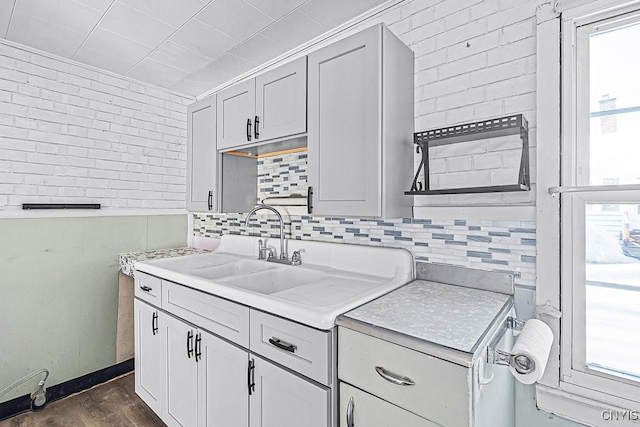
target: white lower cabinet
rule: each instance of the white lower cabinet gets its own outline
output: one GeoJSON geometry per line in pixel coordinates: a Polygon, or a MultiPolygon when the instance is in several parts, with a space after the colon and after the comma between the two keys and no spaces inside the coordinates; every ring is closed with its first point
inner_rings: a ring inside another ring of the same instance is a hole
{"type": "MultiPolygon", "coordinates": [[[[332,387],[335,383],[332,352],[333,332],[317,330],[251,309],[246,306],[164,280],[157,279],[157,288],[163,288],[159,309],[136,297],[135,301],[136,313],[136,392],[162,419],[167,426],[174,427],[334,427],[335,392],[332,387]],[[215,328],[215,334],[203,328],[215,328]],[[226,334],[222,339],[217,332],[226,334]],[[250,334],[254,340],[249,344],[250,334]],[[250,311],[253,318],[250,326],[250,311]]],[[[147,276],[148,281],[156,278],[147,276]]]]}
{"type": "Polygon", "coordinates": [[[342,382],[350,384],[398,407],[445,427],[454,427],[471,426],[471,369],[362,333],[339,327],[339,352],[338,361],[339,377],[342,382]],[[403,384],[402,380],[410,380],[410,385],[403,384]]]}
{"type": "Polygon", "coordinates": [[[376,427],[438,427],[438,425],[365,392],[360,390],[345,383],[340,383],[340,411],[339,415],[340,423],[340,427],[353,427],[357,426],[376,427]]]}
{"type": "Polygon", "coordinates": [[[166,373],[165,388],[166,392],[161,417],[168,426],[184,427],[197,425],[198,411],[198,365],[195,359],[194,338],[194,327],[168,315],[162,313],[163,334],[165,338],[163,356],[166,373]]]}
{"type": "Polygon", "coordinates": [[[248,409],[247,376],[248,356],[246,352],[208,333],[162,312],[162,320],[166,342],[164,355],[166,368],[165,397],[161,419],[169,426],[184,427],[196,426],[209,427],[248,427],[248,409]]]}
{"type": "Polygon", "coordinates": [[[209,427],[245,427],[249,425],[249,414],[247,409],[249,404],[248,383],[248,353],[244,350],[205,332],[200,332],[202,341],[202,359],[198,362],[205,372],[199,376],[198,386],[199,418],[199,425],[209,427]]]}
{"type": "Polygon", "coordinates": [[[159,310],[155,307],[135,298],[134,306],[135,350],[135,391],[141,398],[156,414],[160,415],[163,391],[163,378],[164,369],[160,355],[162,354],[162,330],[160,326],[159,310]]]}
{"type": "Polygon", "coordinates": [[[329,390],[314,384],[269,362],[258,357],[253,357],[254,371],[252,378],[255,384],[250,401],[250,427],[329,427],[330,413],[330,394],[329,390]]]}

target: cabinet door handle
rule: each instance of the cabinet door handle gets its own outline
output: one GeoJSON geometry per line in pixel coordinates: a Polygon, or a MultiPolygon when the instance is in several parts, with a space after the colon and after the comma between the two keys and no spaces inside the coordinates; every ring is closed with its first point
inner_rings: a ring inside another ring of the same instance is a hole
{"type": "Polygon", "coordinates": [[[311,214],[313,210],[313,187],[309,186],[307,192],[308,192],[307,197],[307,202],[308,214],[311,214]]]}
{"type": "Polygon", "coordinates": [[[148,292],[152,291],[152,288],[148,286],[142,285],[141,284],[140,289],[146,292],[148,292]]]}
{"type": "Polygon", "coordinates": [[[259,116],[256,115],[254,119],[254,133],[255,139],[259,139],[259,125],[260,121],[259,120],[259,116]]]}
{"type": "Polygon", "coordinates": [[[246,132],[247,137],[247,141],[251,141],[251,129],[252,123],[250,118],[248,118],[247,121],[247,128],[246,132]]]}
{"type": "Polygon", "coordinates": [[[255,363],[253,359],[250,359],[248,363],[247,377],[248,391],[250,397],[255,390],[255,363]]]}
{"type": "Polygon", "coordinates": [[[189,359],[192,357],[194,351],[193,346],[193,331],[191,330],[190,329],[187,333],[187,355],[189,359]]]}
{"type": "Polygon", "coordinates": [[[195,345],[195,361],[197,362],[202,359],[201,358],[201,354],[202,356],[201,350],[202,342],[201,333],[196,334],[195,345]]]}
{"type": "Polygon", "coordinates": [[[277,338],[273,337],[269,339],[269,343],[283,350],[293,353],[295,353],[298,347],[294,345],[283,341],[277,338]]]}
{"type": "Polygon", "coordinates": [[[383,378],[388,381],[394,384],[402,386],[411,386],[416,385],[414,381],[407,377],[403,377],[385,370],[385,368],[381,366],[376,366],[375,369],[378,374],[383,378]]]}
{"type": "Polygon", "coordinates": [[[354,409],[355,405],[353,397],[351,397],[348,403],[346,413],[346,426],[349,427],[354,427],[354,409]]]}
{"type": "Polygon", "coordinates": [[[157,334],[158,330],[158,312],[154,312],[152,316],[152,334],[155,335],[157,334]]]}
{"type": "Polygon", "coordinates": [[[210,190],[208,193],[208,210],[211,211],[212,209],[213,195],[213,191],[210,190]]]}

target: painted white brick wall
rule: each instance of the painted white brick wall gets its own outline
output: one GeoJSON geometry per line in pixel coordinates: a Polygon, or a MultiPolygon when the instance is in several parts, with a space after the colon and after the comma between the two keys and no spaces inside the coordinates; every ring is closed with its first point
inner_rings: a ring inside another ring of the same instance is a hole
{"type": "MultiPolygon", "coordinates": [[[[529,123],[530,171],[535,188],[536,104],[536,11],[544,0],[411,0],[374,18],[353,31],[377,22],[383,22],[415,52],[415,130],[420,131],[513,114],[524,114],[529,123]]],[[[519,139],[515,138],[497,143],[442,147],[430,163],[432,174],[431,183],[442,188],[446,185],[467,186],[471,181],[478,185],[488,185],[514,183],[520,159],[519,139]]],[[[440,205],[476,205],[535,204],[535,193],[534,189],[529,192],[465,195],[421,196],[415,198],[417,206],[440,205]]],[[[420,161],[416,155],[416,167],[420,161]]]]}
{"type": "Polygon", "coordinates": [[[101,203],[104,208],[131,209],[181,209],[185,207],[186,177],[186,107],[192,100],[164,91],[0,43],[0,205],[9,210],[21,209],[21,203],[101,203]]]}

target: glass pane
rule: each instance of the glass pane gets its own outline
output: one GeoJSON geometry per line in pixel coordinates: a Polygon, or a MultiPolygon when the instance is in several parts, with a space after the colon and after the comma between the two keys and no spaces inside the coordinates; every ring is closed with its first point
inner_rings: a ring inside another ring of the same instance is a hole
{"type": "Polygon", "coordinates": [[[640,169],[638,162],[640,155],[640,78],[640,23],[590,35],[589,49],[590,59],[590,87],[589,92],[590,124],[589,173],[582,176],[588,176],[590,185],[640,184],[640,169]]]}
{"type": "Polygon", "coordinates": [[[588,204],[586,216],[586,363],[591,367],[603,369],[633,377],[640,381],[640,214],[640,205],[614,205],[588,204]]]}

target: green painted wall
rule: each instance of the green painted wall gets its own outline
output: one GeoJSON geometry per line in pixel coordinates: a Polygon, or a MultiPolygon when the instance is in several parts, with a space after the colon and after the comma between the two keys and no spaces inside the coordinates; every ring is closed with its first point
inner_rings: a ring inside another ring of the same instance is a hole
{"type": "MultiPolygon", "coordinates": [[[[26,374],[44,367],[52,371],[46,386],[51,386],[115,364],[115,351],[118,285],[118,253],[187,246],[187,214],[183,215],[16,219],[0,219],[0,390],[26,374]]],[[[0,399],[4,401],[35,391],[36,379],[0,399]]]]}

